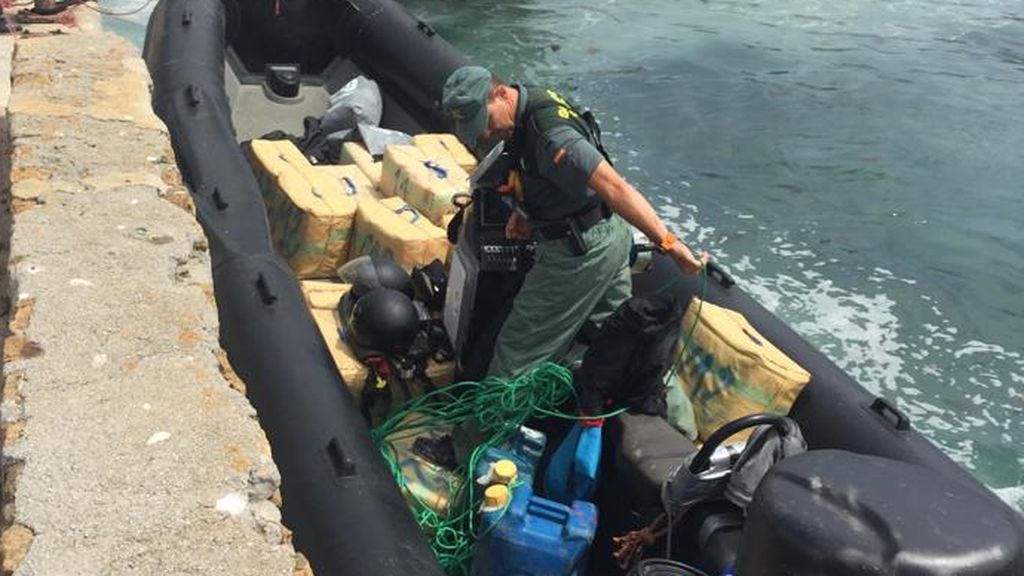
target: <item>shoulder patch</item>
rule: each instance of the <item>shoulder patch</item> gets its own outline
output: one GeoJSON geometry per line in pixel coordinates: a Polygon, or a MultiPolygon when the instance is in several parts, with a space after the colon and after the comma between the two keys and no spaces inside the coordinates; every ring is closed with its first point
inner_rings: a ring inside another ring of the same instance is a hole
{"type": "Polygon", "coordinates": [[[553,157],[553,161],[555,165],[558,165],[565,156],[567,152],[565,148],[558,148],[553,157]]]}

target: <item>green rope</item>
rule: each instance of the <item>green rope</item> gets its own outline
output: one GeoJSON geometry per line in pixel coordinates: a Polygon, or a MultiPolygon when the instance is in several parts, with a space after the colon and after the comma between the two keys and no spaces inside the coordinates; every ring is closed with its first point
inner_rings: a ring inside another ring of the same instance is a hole
{"type": "MultiPolygon", "coordinates": [[[[487,533],[477,534],[476,513],[483,501],[473,476],[479,462],[489,448],[502,445],[511,439],[523,424],[534,417],[543,416],[576,421],[612,418],[626,411],[624,407],[604,414],[582,416],[559,410],[571,400],[578,405],[571,370],[548,361],[513,379],[488,377],[478,382],[464,381],[440,388],[408,401],[372,431],[372,436],[398,485],[407,494],[414,517],[421,528],[430,537],[430,546],[445,574],[452,576],[468,576],[474,543],[487,533]],[[486,439],[472,451],[466,463],[456,468],[448,486],[448,506],[443,514],[436,513],[422,498],[408,490],[394,443],[415,438],[424,431],[445,426],[454,427],[466,424],[476,426],[486,439]]],[[[683,362],[699,320],[707,286],[707,272],[705,266],[700,273],[700,299],[693,322],[688,330],[666,382],[670,382],[683,362]]]]}
{"type": "Polygon", "coordinates": [[[688,358],[686,354],[691,349],[692,339],[700,319],[704,301],[705,301],[707,288],[707,265],[705,264],[699,272],[700,276],[698,306],[694,316],[693,321],[682,341],[677,357],[664,381],[671,385],[679,370],[688,358]]]}
{"type": "MultiPolygon", "coordinates": [[[[413,514],[421,528],[430,538],[430,545],[443,571],[450,575],[464,575],[468,573],[474,542],[485,534],[477,534],[476,513],[482,500],[473,475],[485,452],[510,440],[524,423],[537,414],[576,420],[578,415],[561,412],[558,408],[575,398],[571,370],[553,363],[543,363],[531,371],[511,380],[489,377],[479,382],[460,382],[436,390],[408,402],[371,433],[398,484],[409,497],[413,514]],[[468,423],[478,428],[487,439],[474,448],[465,464],[454,471],[455,480],[449,482],[448,508],[444,514],[438,514],[417,495],[408,491],[394,442],[416,436],[417,432],[441,426],[456,426],[468,423]]],[[[604,416],[610,417],[623,411],[619,410],[604,416]]]]}

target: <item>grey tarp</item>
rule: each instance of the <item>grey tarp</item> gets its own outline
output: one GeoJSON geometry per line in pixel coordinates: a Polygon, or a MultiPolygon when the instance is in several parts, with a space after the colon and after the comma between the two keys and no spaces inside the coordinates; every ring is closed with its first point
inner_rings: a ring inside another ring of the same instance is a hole
{"type": "Polygon", "coordinates": [[[320,129],[326,134],[329,141],[341,141],[354,139],[358,135],[372,155],[381,155],[386,145],[393,144],[412,144],[412,138],[404,133],[379,127],[382,118],[383,104],[380,91],[376,82],[364,76],[358,76],[330,95],[328,109],[321,121],[320,129]]]}
{"type": "Polygon", "coordinates": [[[738,506],[745,509],[749,506],[755,490],[763,478],[774,464],[784,459],[806,451],[807,445],[799,427],[794,421],[787,418],[783,420],[783,430],[773,426],[762,426],[757,428],[748,440],[746,447],[734,465],[725,492],[726,498],[738,506]]]}

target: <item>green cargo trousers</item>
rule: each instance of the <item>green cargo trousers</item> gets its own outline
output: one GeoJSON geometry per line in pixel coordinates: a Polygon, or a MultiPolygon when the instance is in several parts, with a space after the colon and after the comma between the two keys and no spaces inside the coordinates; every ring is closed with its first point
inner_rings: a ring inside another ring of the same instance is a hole
{"type": "Polygon", "coordinates": [[[632,242],[629,226],[616,214],[583,232],[589,249],[584,255],[573,255],[566,239],[538,241],[534,263],[513,303],[512,309],[498,336],[488,374],[508,378],[516,376],[544,361],[557,361],[568,351],[573,339],[587,319],[599,324],[631,295],[631,281],[628,260],[632,242]]]}

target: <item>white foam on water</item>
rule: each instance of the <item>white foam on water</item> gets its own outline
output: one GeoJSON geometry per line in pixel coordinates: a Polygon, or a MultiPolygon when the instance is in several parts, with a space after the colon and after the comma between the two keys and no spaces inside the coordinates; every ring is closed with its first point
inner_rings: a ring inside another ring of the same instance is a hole
{"type": "Polygon", "coordinates": [[[721,241],[717,236],[715,227],[698,223],[699,208],[693,204],[676,202],[669,196],[660,196],[656,210],[661,219],[670,224],[670,228],[681,234],[685,242],[693,248],[702,248],[714,240],[721,241]]]}
{"type": "MultiPolygon", "coordinates": [[[[744,287],[767,308],[788,321],[795,330],[818,346],[828,356],[872,392],[899,389],[900,385],[914,383],[905,376],[900,320],[894,311],[895,302],[884,293],[864,294],[838,287],[821,272],[799,269],[795,272],[779,274],[773,277],[755,276],[745,278],[744,287]]],[[[813,251],[777,236],[772,243],[769,251],[789,261],[806,264],[818,260],[813,251]]],[[[754,267],[748,259],[742,261],[738,272],[754,267]]]]}
{"type": "Polygon", "coordinates": [[[1024,485],[1016,486],[997,488],[992,489],[1002,500],[1019,511],[1024,511],[1024,485]]]}
{"type": "Polygon", "coordinates": [[[973,340],[966,343],[958,350],[953,353],[955,358],[959,359],[965,356],[979,354],[992,354],[1009,358],[1021,358],[1020,354],[1016,352],[1008,351],[1002,346],[997,344],[991,344],[973,340]]]}

